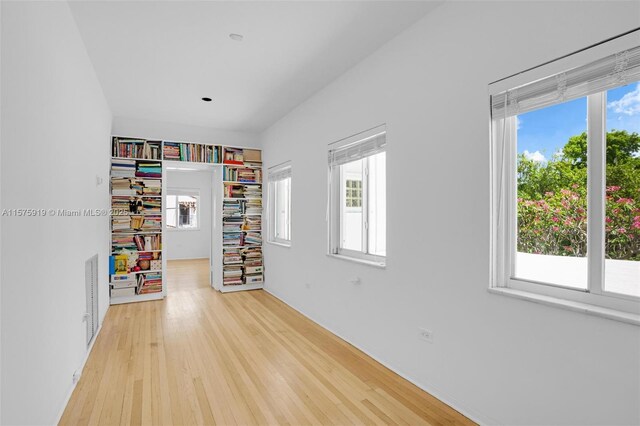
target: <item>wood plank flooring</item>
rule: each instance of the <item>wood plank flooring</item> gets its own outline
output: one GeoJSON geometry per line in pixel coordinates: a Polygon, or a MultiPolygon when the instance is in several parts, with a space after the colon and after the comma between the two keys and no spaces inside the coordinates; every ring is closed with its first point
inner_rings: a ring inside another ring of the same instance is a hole
{"type": "Polygon", "coordinates": [[[222,295],[207,286],[208,260],[168,261],[168,296],[165,300],[114,306],[110,308],[81,378],[66,408],[60,423],[64,425],[104,424],[145,425],[288,425],[346,425],[350,424],[433,425],[473,424],[469,419],[395,374],[352,346],[315,324],[264,291],[239,292],[222,295]]]}

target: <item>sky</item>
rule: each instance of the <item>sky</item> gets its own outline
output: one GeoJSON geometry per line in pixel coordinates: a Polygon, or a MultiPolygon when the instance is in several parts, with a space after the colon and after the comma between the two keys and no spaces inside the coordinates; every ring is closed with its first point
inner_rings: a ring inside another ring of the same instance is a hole
{"type": "MultiPolygon", "coordinates": [[[[529,112],[518,116],[518,153],[523,153],[528,157],[537,161],[545,161],[551,158],[555,152],[561,149],[570,137],[586,131],[587,103],[586,98],[580,98],[575,100],[529,112]]],[[[640,81],[607,91],[607,130],[623,130],[640,133],[640,81]]]]}

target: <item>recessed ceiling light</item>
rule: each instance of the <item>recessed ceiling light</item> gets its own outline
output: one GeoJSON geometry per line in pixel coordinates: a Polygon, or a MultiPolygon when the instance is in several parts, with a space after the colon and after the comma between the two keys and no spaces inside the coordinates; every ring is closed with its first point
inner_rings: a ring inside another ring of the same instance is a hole
{"type": "Polygon", "coordinates": [[[243,35],[239,34],[232,33],[228,35],[232,40],[237,41],[243,41],[243,35]]]}
{"type": "Polygon", "coordinates": [[[207,102],[211,102],[212,100],[212,98],[207,97],[203,97],[202,100],[203,101],[207,102]]]}

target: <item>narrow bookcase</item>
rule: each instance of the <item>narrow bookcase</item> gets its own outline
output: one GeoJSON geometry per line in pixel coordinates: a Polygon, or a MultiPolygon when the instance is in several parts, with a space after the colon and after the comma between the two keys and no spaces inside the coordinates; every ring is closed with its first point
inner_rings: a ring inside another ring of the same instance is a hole
{"type": "Polygon", "coordinates": [[[222,230],[221,247],[212,247],[212,251],[223,255],[213,257],[218,264],[212,264],[212,285],[222,293],[263,288],[264,276],[262,249],[262,164],[261,150],[198,143],[150,140],[139,138],[112,136],[111,184],[111,237],[110,282],[111,304],[160,299],[167,295],[166,282],[166,261],[163,251],[165,221],[166,167],[175,162],[201,163],[207,167],[220,167],[222,191],[216,191],[222,199],[217,205],[222,207],[222,211],[215,215],[222,223],[213,226],[222,230]]]}
{"type": "Polygon", "coordinates": [[[112,137],[111,183],[111,245],[110,268],[110,298],[111,304],[160,299],[165,296],[164,278],[165,264],[162,247],[163,239],[163,169],[161,160],[162,142],[141,139],[112,137]]]}
{"type": "Polygon", "coordinates": [[[264,269],[262,249],[262,165],[261,150],[225,147],[223,151],[223,197],[222,226],[223,274],[221,290],[223,292],[262,288],[264,281],[264,269]]]}

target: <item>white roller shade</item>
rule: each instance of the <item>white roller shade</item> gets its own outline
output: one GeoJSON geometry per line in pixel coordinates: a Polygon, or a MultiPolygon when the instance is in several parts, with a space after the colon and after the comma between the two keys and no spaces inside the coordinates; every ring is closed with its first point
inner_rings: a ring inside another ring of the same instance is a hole
{"type": "Polygon", "coordinates": [[[616,53],[590,63],[519,86],[491,95],[492,118],[500,118],[512,116],[555,104],[586,96],[635,82],[640,80],[640,45],[616,53]],[[505,101],[507,106],[505,112],[505,101]]]}
{"type": "Polygon", "coordinates": [[[361,134],[343,141],[340,141],[333,144],[329,145],[329,166],[336,166],[359,160],[366,157],[371,156],[384,151],[386,147],[386,133],[384,129],[377,128],[372,132],[366,132],[370,134],[361,134]]]}
{"type": "Polygon", "coordinates": [[[269,181],[274,182],[274,181],[283,180],[291,177],[292,173],[291,165],[290,161],[282,164],[273,167],[268,170],[268,177],[269,181]]]}

